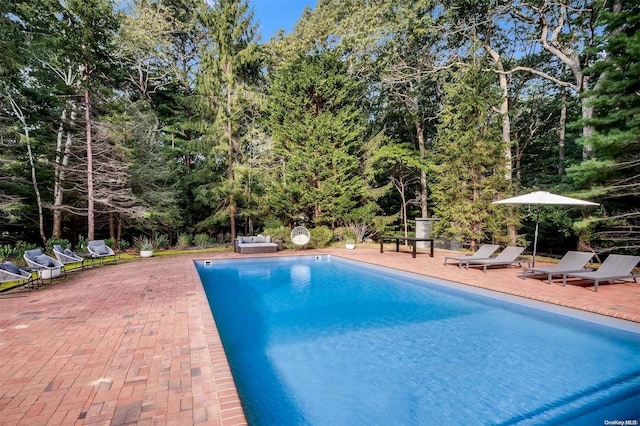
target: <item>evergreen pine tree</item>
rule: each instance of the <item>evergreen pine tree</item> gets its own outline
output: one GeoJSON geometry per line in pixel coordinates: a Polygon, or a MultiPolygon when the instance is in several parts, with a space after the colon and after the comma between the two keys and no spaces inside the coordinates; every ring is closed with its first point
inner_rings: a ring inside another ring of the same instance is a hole
{"type": "Polygon", "coordinates": [[[498,93],[492,85],[492,76],[473,66],[457,70],[444,85],[444,102],[440,117],[437,140],[434,145],[435,174],[432,194],[435,216],[441,219],[434,229],[441,235],[455,240],[476,242],[505,238],[507,221],[505,209],[497,209],[490,203],[498,198],[508,184],[504,179],[504,161],[500,129],[500,118],[494,108],[498,103],[498,93]]]}
{"type": "Polygon", "coordinates": [[[313,56],[302,56],[279,69],[273,78],[268,101],[272,130],[273,148],[278,160],[278,177],[269,193],[271,206],[280,216],[292,222],[302,217],[316,223],[333,226],[341,223],[353,209],[363,204],[366,186],[360,170],[362,142],[365,128],[362,109],[356,104],[362,97],[362,87],[354,78],[348,75],[343,64],[334,53],[324,53],[313,56]]]}
{"type": "Polygon", "coordinates": [[[640,197],[640,95],[640,32],[640,4],[636,2],[615,2],[599,16],[605,27],[602,43],[597,48],[604,58],[588,71],[599,79],[595,89],[585,94],[591,98],[594,109],[594,118],[587,123],[595,128],[593,135],[583,142],[593,146],[594,158],[569,168],[568,174],[576,189],[590,191],[585,195],[601,202],[606,212],[604,217],[589,218],[573,226],[582,234],[589,234],[599,223],[607,226],[601,229],[596,229],[598,242],[594,240],[600,251],[618,251],[623,250],[637,253],[640,248],[640,212],[638,208],[640,197]]]}

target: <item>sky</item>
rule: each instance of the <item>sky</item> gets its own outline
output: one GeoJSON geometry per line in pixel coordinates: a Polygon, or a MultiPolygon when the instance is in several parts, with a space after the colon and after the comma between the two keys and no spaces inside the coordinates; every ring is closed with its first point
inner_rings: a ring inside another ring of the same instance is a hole
{"type": "Polygon", "coordinates": [[[312,8],[316,5],[316,0],[248,0],[249,6],[253,8],[255,13],[254,18],[259,25],[259,30],[261,34],[261,38],[263,42],[268,41],[279,29],[283,29],[287,32],[291,32],[294,25],[302,15],[304,8],[308,6],[312,8]]]}

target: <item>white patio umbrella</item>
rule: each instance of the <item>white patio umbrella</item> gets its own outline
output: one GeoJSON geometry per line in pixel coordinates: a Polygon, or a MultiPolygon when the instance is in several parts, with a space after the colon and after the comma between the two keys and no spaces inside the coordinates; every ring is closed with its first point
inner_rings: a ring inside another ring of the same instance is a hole
{"type": "Polygon", "coordinates": [[[536,255],[539,225],[539,221],[540,205],[562,205],[585,206],[598,206],[598,203],[591,202],[559,195],[544,191],[538,191],[493,202],[493,204],[516,204],[537,205],[538,207],[536,215],[536,223],[534,237],[533,256],[532,265],[535,266],[535,259],[536,255]]]}

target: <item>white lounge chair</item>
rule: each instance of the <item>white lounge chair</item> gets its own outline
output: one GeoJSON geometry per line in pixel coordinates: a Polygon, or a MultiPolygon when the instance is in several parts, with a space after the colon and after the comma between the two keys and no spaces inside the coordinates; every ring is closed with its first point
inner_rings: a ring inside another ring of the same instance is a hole
{"type": "Polygon", "coordinates": [[[562,275],[567,273],[585,271],[585,266],[591,259],[594,255],[594,253],[588,252],[568,251],[559,262],[559,263],[553,266],[545,267],[536,267],[524,268],[523,271],[522,279],[526,279],[528,275],[540,274],[547,275],[547,281],[550,286],[553,275],[562,275]]]}
{"type": "Polygon", "coordinates": [[[27,285],[30,292],[32,290],[34,278],[32,273],[26,271],[21,269],[17,266],[11,262],[7,261],[0,264],[0,284],[3,283],[15,282],[18,284],[16,286],[6,290],[9,291],[15,288],[20,287],[27,285]]]}
{"type": "Polygon", "coordinates": [[[84,267],[84,261],[86,260],[69,249],[64,249],[59,245],[53,245],[53,253],[58,261],[65,265],[65,270],[69,270],[67,265],[76,265],[76,267],[72,270],[79,269],[82,271],[84,267]],[[77,266],[79,264],[79,267],[77,266]]]}
{"type": "Polygon", "coordinates": [[[114,263],[117,262],[117,258],[116,254],[110,247],[106,245],[104,240],[92,240],[88,242],[88,250],[92,258],[100,260],[101,265],[105,259],[112,256],[114,263]]]}
{"type": "Polygon", "coordinates": [[[463,262],[469,260],[484,259],[488,259],[499,249],[500,245],[487,244],[483,244],[476,252],[471,255],[461,256],[449,256],[445,257],[444,261],[444,265],[448,265],[447,261],[450,259],[457,261],[459,268],[463,262]]]}
{"type": "Polygon", "coordinates": [[[640,274],[633,274],[632,271],[640,261],[640,256],[624,255],[610,254],[596,271],[573,273],[567,273],[563,274],[563,286],[566,286],[567,278],[570,277],[594,281],[594,291],[597,292],[599,282],[606,281],[612,281],[632,279],[635,283],[640,274]]]}
{"type": "Polygon", "coordinates": [[[509,267],[516,263],[520,266],[522,261],[517,257],[524,251],[524,247],[508,246],[494,258],[470,260],[463,261],[460,263],[465,263],[465,268],[467,269],[471,266],[483,266],[483,272],[486,272],[488,266],[505,266],[509,267]]]}
{"type": "Polygon", "coordinates": [[[43,253],[41,249],[37,248],[37,249],[28,250],[24,252],[23,257],[29,267],[37,271],[41,279],[47,279],[51,280],[60,276],[63,271],[64,273],[64,265],[56,259],[53,258],[43,253]]]}

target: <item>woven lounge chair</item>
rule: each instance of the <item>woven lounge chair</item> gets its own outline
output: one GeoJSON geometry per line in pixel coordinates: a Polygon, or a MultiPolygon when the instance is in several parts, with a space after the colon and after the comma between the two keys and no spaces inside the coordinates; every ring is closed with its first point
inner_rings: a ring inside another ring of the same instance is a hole
{"type": "Polygon", "coordinates": [[[7,292],[14,289],[22,286],[27,285],[29,292],[32,289],[34,280],[33,274],[21,269],[11,262],[6,261],[6,262],[0,264],[0,284],[4,283],[17,282],[16,286],[6,289],[7,292]]]}
{"type": "Polygon", "coordinates": [[[522,279],[526,279],[528,275],[540,274],[547,275],[547,281],[550,286],[553,275],[562,275],[567,273],[585,271],[585,266],[591,259],[594,255],[594,253],[587,252],[569,251],[563,257],[557,265],[546,267],[536,267],[524,268],[523,271],[522,279]]]}
{"type": "Polygon", "coordinates": [[[58,261],[65,265],[65,270],[70,270],[67,265],[77,265],[74,269],[79,269],[82,271],[84,267],[84,261],[86,260],[69,249],[64,249],[59,245],[53,245],[53,253],[58,261]]]}
{"type": "Polygon", "coordinates": [[[467,269],[471,266],[483,266],[483,272],[486,272],[488,266],[504,266],[509,267],[516,263],[520,266],[522,261],[517,257],[524,251],[524,247],[508,246],[494,258],[486,259],[467,260],[460,262],[465,264],[465,268],[467,269]]]}
{"type": "Polygon", "coordinates": [[[106,245],[104,240],[93,240],[88,242],[88,250],[92,258],[100,260],[100,264],[109,257],[113,257],[114,263],[117,262],[117,258],[116,254],[110,247],[106,245]]]}
{"type": "Polygon", "coordinates": [[[463,262],[469,260],[484,259],[488,259],[499,249],[500,245],[484,244],[475,252],[471,255],[461,256],[449,256],[445,257],[444,261],[444,265],[448,265],[447,260],[451,259],[457,262],[459,268],[463,262]]]}
{"type": "Polygon", "coordinates": [[[28,250],[24,252],[23,257],[29,267],[37,271],[41,279],[47,279],[51,280],[60,276],[64,272],[66,278],[66,273],[64,270],[64,265],[56,259],[53,258],[43,253],[41,249],[37,248],[37,249],[28,250]]]}
{"type": "Polygon", "coordinates": [[[290,236],[293,244],[297,246],[302,247],[306,246],[310,240],[311,236],[309,231],[306,227],[302,226],[296,226],[292,231],[290,236]]]}
{"type": "Polygon", "coordinates": [[[633,274],[633,270],[640,261],[640,256],[610,254],[597,270],[588,272],[572,272],[563,274],[563,286],[566,286],[567,277],[579,278],[583,280],[590,280],[594,281],[594,291],[597,292],[599,282],[606,282],[633,279],[634,284],[640,274],[633,274]]]}

